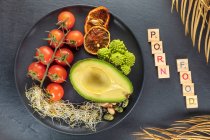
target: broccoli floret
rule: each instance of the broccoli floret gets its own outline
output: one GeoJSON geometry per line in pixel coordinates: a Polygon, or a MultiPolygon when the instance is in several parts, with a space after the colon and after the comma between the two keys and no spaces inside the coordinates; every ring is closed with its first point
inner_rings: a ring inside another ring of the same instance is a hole
{"type": "Polygon", "coordinates": [[[131,69],[131,67],[127,65],[122,65],[121,67],[121,71],[126,75],[128,75],[130,73],[131,69]]]}
{"type": "Polygon", "coordinates": [[[127,52],[127,49],[124,43],[122,43],[124,42],[118,39],[116,40],[114,40],[110,42],[109,47],[109,48],[113,54],[114,53],[119,52],[119,53],[124,54],[125,52],[126,50],[127,52]]]}
{"type": "Polygon", "coordinates": [[[125,65],[132,66],[134,65],[135,61],[135,55],[133,53],[126,51],[124,55],[125,57],[125,65]]]}
{"type": "Polygon", "coordinates": [[[109,48],[103,48],[98,50],[97,54],[99,59],[101,59],[107,61],[111,63],[118,68],[126,75],[128,75],[129,74],[131,70],[131,66],[133,66],[135,62],[135,58],[134,54],[128,51],[123,41],[117,39],[110,42],[109,48]]]}
{"type": "Polygon", "coordinates": [[[99,59],[101,59],[107,61],[109,60],[111,53],[111,51],[107,48],[102,48],[98,50],[97,54],[99,59]]]}
{"type": "Polygon", "coordinates": [[[110,62],[116,66],[119,66],[123,64],[125,59],[124,55],[118,52],[111,54],[110,61],[110,62]]]}

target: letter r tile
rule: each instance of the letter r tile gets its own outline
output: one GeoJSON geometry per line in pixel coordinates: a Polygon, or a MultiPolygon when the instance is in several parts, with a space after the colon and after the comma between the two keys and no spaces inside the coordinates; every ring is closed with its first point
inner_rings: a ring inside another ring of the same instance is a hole
{"type": "Polygon", "coordinates": [[[166,65],[166,58],[165,53],[158,53],[154,55],[155,65],[156,66],[166,65]]]}

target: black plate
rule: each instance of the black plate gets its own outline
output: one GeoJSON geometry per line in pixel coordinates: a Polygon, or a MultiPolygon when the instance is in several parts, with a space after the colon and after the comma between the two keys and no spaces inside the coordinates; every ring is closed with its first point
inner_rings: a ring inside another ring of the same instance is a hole
{"type": "MultiPolygon", "coordinates": [[[[44,118],[40,117],[37,113],[34,113],[34,110],[28,105],[29,103],[25,95],[25,89],[26,85],[31,85],[32,80],[26,76],[27,68],[32,61],[34,61],[33,57],[35,53],[36,48],[43,45],[47,45],[47,42],[42,40],[42,38],[46,38],[47,34],[45,31],[49,31],[54,28],[58,28],[54,25],[57,21],[57,17],[60,12],[64,10],[69,10],[75,15],[76,19],[76,24],[73,29],[83,31],[84,22],[87,15],[90,10],[94,8],[93,6],[76,5],[62,8],[54,11],[50,13],[37,22],[28,33],[22,42],[17,52],[16,56],[15,65],[14,69],[15,75],[16,86],[21,97],[25,105],[33,116],[38,120],[47,126],[54,129],[64,133],[72,134],[77,135],[83,135],[95,133],[112,127],[118,123],[126,117],[132,109],[138,100],[140,96],[141,91],[143,84],[143,60],[139,44],[133,34],[127,26],[120,20],[112,14],[110,19],[109,30],[111,34],[111,39],[119,39],[123,40],[127,47],[129,51],[133,52],[136,57],[136,62],[134,67],[132,67],[132,71],[128,77],[132,81],[134,88],[134,92],[130,98],[130,102],[128,106],[124,112],[120,114],[117,114],[113,122],[108,122],[104,121],[97,125],[97,131],[95,132],[85,128],[70,128],[55,121],[54,124],[50,118],[44,118]]],[[[68,79],[66,83],[63,84],[65,92],[64,100],[68,100],[75,103],[83,102],[85,100],[81,97],[80,97],[72,87],[72,86],[68,79]]],[[[81,59],[92,57],[95,57],[90,55],[84,51],[84,48],[81,49],[75,53],[75,58],[74,62],[81,59]]]]}

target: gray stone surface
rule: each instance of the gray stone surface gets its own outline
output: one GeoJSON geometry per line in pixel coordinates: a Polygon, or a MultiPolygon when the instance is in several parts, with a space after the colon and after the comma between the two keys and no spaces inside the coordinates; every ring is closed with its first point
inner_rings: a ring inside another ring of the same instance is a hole
{"type": "Polygon", "coordinates": [[[203,55],[199,54],[195,48],[192,48],[190,37],[184,37],[184,29],[179,16],[175,11],[172,15],[170,11],[171,5],[171,0],[131,0],[127,1],[117,0],[109,0],[105,1],[99,0],[93,0],[89,1],[83,0],[78,1],[70,0],[35,0],[0,0],[0,75],[0,140],[91,140],[95,139],[123,140],[135,139],[131,134],[134,131],[138,131],[141,127],[150,126],[167,126],[175,120],[195,115],[205,114],[209,113],[210,103],[210,67],[206,63],[203,55]],[[131,114],[119,124],[113,128],[97,134],[85,136],[73,136],[59,133],[43,126],[34,119],[25,108],[16,90],[13,73],[15,54],[20,43],[29,29],[42,17],[53,10],[66,6],[76,4],[103,5],[107,7],[129,26],[137,38],[141,46],[145,63],[145,81],[142,96],[131,114]],[[171,78],[166,80],[158,80],[156,71],[151,53],[150,46],[147,42],[147,28],[157,27],[160,28],[161,39],[164,41],[164,51],[166,55],[167,62],[170,66],[171,78]],[[188,57],[190,69],[192,72],[192,78],[195,85],[195,91],[199,99],[199,109],[191,111],[185,109],[185,102],[181,92],[181,87],[179,83],[179,76],[176,70],[176,58],[188,57]]]}

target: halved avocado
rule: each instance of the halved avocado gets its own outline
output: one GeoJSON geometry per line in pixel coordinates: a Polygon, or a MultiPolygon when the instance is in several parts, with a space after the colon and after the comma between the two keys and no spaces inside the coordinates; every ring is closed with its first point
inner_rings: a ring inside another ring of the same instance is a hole
{"type": "Polygon", "coordinates": [[[83,97],[88,100],[94,101],[97,102],[120,102],[126,99],[133,91],[133,87],[131,81],[116,68],[109,63],[101,60],[92,58],[88,58],[88,59],[81,60],[72,66],[70,73],[70,80],[75,90],[83,97]]]}

